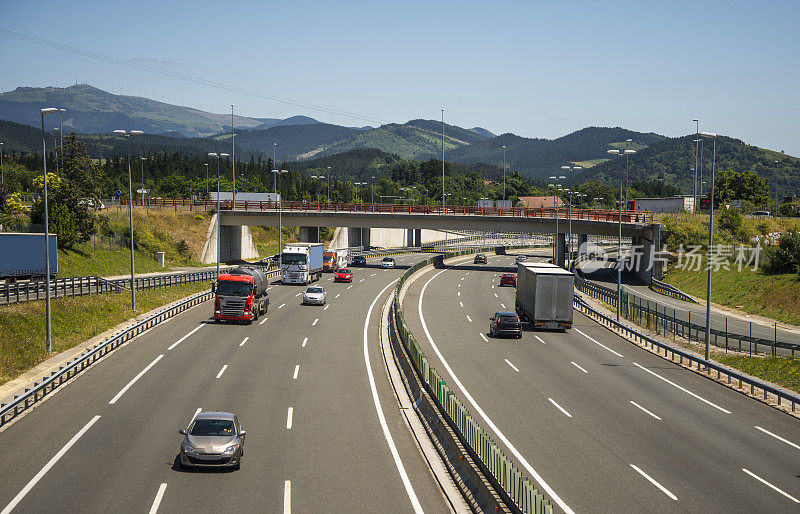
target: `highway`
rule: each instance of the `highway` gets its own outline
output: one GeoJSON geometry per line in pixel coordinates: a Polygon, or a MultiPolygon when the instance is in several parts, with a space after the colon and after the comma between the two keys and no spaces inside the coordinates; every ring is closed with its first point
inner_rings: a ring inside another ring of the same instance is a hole
{"type": "Polygon", "coordinates": [[[111,512],[447,512],[449,507],[399,412],[378,345],[378,320],[383,302],[405,267],[430,255],[397,256],[398,270],[380,270],[372,258],[367,268],[354,268],[353,284],[334,284],[327,273],[321,282],[328,291],[328,307],[300,306],[301,286],[271,285],[269,314],[251,325],[209,324],[213,303],[207,302],[173,318],[110,354],[0,434],[0,444],[8,456],[0,474],[0,510],[32,513],[62,511],[111,512]],[[241,471],[178,471],[175,460],[181,438],[177,429],[185,428],[199,409],[236,412],[247,434],[241,471]]]}
{"type": "Polygon", "coordinates": [[[513,256],[489,256],[488,265],[473,265],[470,260],[443,270],[430,270],[411,284],[403,302],[406,319],[429,359],[455,393],[521,469],[526,470],[561,510],[579,512],[797,512],[800,508],[800,425],[796,419],[661,359],[621,339],[577,312],[574,328],[567,332],[525,331],[522,340],[488,338],[488,317],[497,310],[514,310],[515,288],[498,288],[499,272],[513,271],[513,256]]]}

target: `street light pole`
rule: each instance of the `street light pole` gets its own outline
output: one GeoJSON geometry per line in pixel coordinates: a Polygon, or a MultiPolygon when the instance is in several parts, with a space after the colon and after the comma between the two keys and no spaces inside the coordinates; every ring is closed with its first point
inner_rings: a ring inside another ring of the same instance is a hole
{"type": "Polygon", "coordinates": [[[44,108],[40,110],[41,116],[42,141],[43,147],[44,197],[44,205],[45,227],[44,226],[45,240],[46,284],[46,343],[48,355],[52,350],[51,323],[51,308],[50,277],[51,273],[50,268],[49,227],[48,192],[47,185],[48,181],[46,165],[46,146],[44,124],[44,115],[50,113],[57,112],[57,108],[44,108]]]}
{"type": "Polygon", "coordinates": [[[373,175],[371,178],[372,181],[371,186],[371,202],[374,206],[374,184],[375,178],[373,175]]]}
{"type": "MultiPolygon", "coordinates": [[[[619,194],[618,235],[617,267],[617,294],[616,317],[618,322],[620,318],[621,296],[621,278],[622,264],[621,247],[622,219],[623,184],[622,175],[620,171],[620,190],[619,194]]],[[[606,152],[611,155],[622,155],[619,150],[613,149],[606,152]]]]}
{"type": "Polygon", "coordinates": [[[208,163],[204,163],[205,167],[206,175],[206,198],[208,198],[209,194],[209,167],[208,163]]]}
{"type": "Polygon", "coordinates": [[[707,287],[706,310],[705,345],[705,358],[707,362],[710,357],[710,335],[711,287],[711,275],[712,271],[711,258],[713,254],[713,228],[714,200],[715,186],[714,182],[715,174],[715,157],[716,133],[704,132],[699,135],[704,138],[712,139],[713,143],[712,172],[710,205],[709,212],[709,243],[707,257],[707,287]]]}
{"type": "Polygon", "coordinates": [[[66,109],[60,108],[58,109],[59,116],[59,131],[60,137],[59,154],[61,157],[62,162],[61,165],[63,171],[63,158],[64,160],[63,151],[63,133],[62,112],[66,112],[66,109]]]}
{"type": "MultiPolygon", "coordinates": [[[[59,155],[58,138],[58,134],[54,134],[54,156],[56,164],[56,175],[60,177],[59,170],[59,155]]],[[[60,128],[55,128],[54,131],[56,132],[60,132],[60,128]]]]}
{"type": "Polygon", "coordinates": [[[331,166],[327,166],[327,203],[330,204],[330,182],[331,170],[331,166]]]}
{"type": "Polygon", "coordinates": [[[695,163],[693,171],[694,171],[694,200],[693,213],[697,212],[698,202],[697,194],[698,176],[698,157],[700,137],[699,136],[699,119],[694,119],[691,121],[696,123],[696,138],[692,141],[696,143],[695,144],[694,153],[695,163]]]}
{"type": "Polygon", "coordinates": [[[231,125],[232,135],[231,139],[232,145],[232,175],[233,179],[232,194],[232,198],[233,202],[232,209],[235,210],[235,196],[236,192],[235,171],[235,142],[234,119],[234,106],[235,105],[231,104],[231,125]]]}
{"type": "MultiPolygon", "coordinates": [[[[141,158],[140,156],[141,180],[141,189],[142,191],[141,196],[143,206],[144,204],[144,197],[145,191],[143,175],[143,168],[144,162],[147,158],[143,156],[141,158]]],[[[206,163],[207,183],[207,195],[208,193],[208,170],[207,165],[206,163]]]]}
{"type": "Polygon", "coordinates": [[[4,184],[3,163],[3,147],[2,149],[3,142],[0,142],[0,184],[4,184]]]}
{"type": "Polygon", "coordinates": [[[445,206],[445,161],[444,138],[444,113],[445,109],[443,108],[441,109],[442,129],[442,214],[444,214],[445,206]]]}
{"type": "Polygon", "coordinates": [[[503,199],[505,202],[506,198],[506,145],[502,145],[503,153],[503,199]]]}
{"type": "MultiPolygon", "coordinates": [[[[276,154],[277,142],[273,142],[273,171],[278,169],[277,168],[276,159],[276,154]]],[[[273,192],[277,194],[276,184],[276,180],[277,178],[275,173],[273,173],[273,192]]]]}
{"type": "Polygon", "coordinates": [[[127,140],[128,156],[129,194],[129,226],[130,248],[131,292],[132,306],[132,310],[136,312],[135,285],[134,260],[134,233],[132,221],[132,206],[133,202],[132,187],[131,162],[131,148],[130,137],[134,135],[140,135],[144,132],[137,130],[132,130],[128,133],[124,130],[114,130],[113,133],[117,135],[124,136],[127,140]]]}

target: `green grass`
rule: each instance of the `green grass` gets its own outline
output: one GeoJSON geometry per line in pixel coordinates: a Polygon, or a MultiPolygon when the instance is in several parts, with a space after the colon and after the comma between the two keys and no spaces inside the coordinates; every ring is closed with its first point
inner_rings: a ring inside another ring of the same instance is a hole
{"type": "MultiPolygon", "coordinates": [[[[69,349],[133,317],[130,305],[130,293],[53,299],[51,310],[52,343],[54,355],[69,349]]],[[[32,302],[0,307],[0,384],[11,380],[49,358],[45,345],[45,302],[32,302]]],[[[208,282],[197,282],[163,289],[140,291],[136,295],[138,313],[143,313],[194,293],[209,289],[208,282]]]]}
{"type": "Polygon", "coordinates": [[[608,161],[610,159],[606,159],[600,158],[602,159],[594,159],[583,161],[577,162],[573,162],[574,165],[580,166],[586,169],[591,168],[595,166],[604,162],[608,161]]]}
{"type": "Polygon", "coordinates": [[[796,392],[800,392],[800,360],[789,357],[759,357],[724,355],[714,355],[714,360],[728,366],[742,371],[753,376],[773,383],[796,392]]]}
{"type": "MultiPolygon", "coordinates": [[[[126,250],[109,248],[108,244],[92,245],[92,242],[79,245],[72,251],[58,251],[59,278],[66,277],[95,275],[100,276],[109,276],[125,274],[130,272],[130,253],[126,250]]],[[[158,265],[151,255],[136,251],[134,261],[136,273],[145,273],[166,270],[158,265]]]]}
{"type": "MultiPolygon", "coordinates": [[[[781,322],[800,325],[800,282],[795,274],[766,275],[748,268],[743,268],[741,272],[732,266],[730,270],[721,270],[712,273],[712,302],[741,310],[748,313],[775,319],[781,322]]],[[[704,298],[706,293],[706,273],[702,271],[693,271],[671,268],[664,280],[693,296],[704,298]]]]}

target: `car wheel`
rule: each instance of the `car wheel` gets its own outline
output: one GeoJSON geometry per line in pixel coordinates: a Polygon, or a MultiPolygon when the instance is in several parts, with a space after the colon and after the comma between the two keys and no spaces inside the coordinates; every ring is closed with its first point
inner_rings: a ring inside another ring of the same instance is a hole
{"type": "Polygon", "coordinates": [[[233,469],[237,471],[240,470],[241,464],[241,458],[234,467],[233,469]]]}

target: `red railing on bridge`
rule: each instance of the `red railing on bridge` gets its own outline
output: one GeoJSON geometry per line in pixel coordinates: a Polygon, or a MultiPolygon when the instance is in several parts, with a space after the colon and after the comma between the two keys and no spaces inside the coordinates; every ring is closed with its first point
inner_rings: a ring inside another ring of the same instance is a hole
{"type": "MultiPolygon", "coordinates": [[[[552,218],[581,220],[615,222],[619,220],[619,212],[614,210],[573,208],[570,213],[570,208],[525,208],[521,207],[505,209],[487,207],[446,205],[443,211],[441,206],[434,205],[386,204],[354,203],[338,203],[295,201],[284,201],[281,206],[276,202],[259,202],[237,201],[234,210],[247,212],[262,211],[276,211],[281,207],[283,211],[292,212],[305,211],[328,212],[422,214],[444,214],[490,216],[541,218],[552,218]]],[[[187,208],[191,210],[207,210],[216,206],[216,202],[211,200],[173,199],[147,199],[134,201],[133,205],[156,208],[187,208]]],[[[649,212],[633,211],[622,212],[622,223],[653,223],[653,214],[649,212]]],[[[220,206],[221,210],[232,211],[232,201],[221,201],[220,206]]],[[[127,200],[122,198],[120,206],[127,206],[127,200]]]]}

